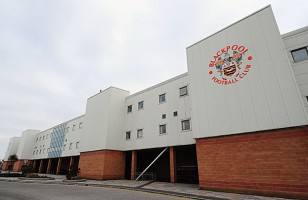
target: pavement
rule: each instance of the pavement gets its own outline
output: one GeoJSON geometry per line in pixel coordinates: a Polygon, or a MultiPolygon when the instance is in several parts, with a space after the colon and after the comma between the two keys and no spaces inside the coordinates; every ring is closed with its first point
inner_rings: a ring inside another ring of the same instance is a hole
{"type": "MultiPolygon", "coordinates": [[[[17,178],[9,177],[11,178],[4,177],[0,177],[0,181],[27,183],[51,184],[66,185],[70,185],[85,186],[96,187],[115,188],[119,189],[139,191],[167,195],[191,199],[198,199],[221,200],[286,200],[285,198],[271,197],[258,196],[254,195],[249,195],[230,193],[220,192],[216,192],[205,190],[200,190],[198,185],[194,184],[171,183],[163,182],[142,181],[126,180],[88,180],[88,179],[84,182],[63,182],[66,178],[62,175],[48,175],[47,176],[55,178],[54,180],[21,180],[17,178]]],[[[41,175],[46,175],[45,173],[41,175]]]]}

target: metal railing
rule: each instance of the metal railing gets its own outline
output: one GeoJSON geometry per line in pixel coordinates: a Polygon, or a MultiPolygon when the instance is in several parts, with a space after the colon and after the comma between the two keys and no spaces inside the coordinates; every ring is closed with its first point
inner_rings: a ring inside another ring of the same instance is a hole
{"type": "Polygon", "coordinates": [[[140,172],[136,172],[135,174],[135,178],[138,177],[139,177],[138,180],[143,181],[156,181],[156,174],[153,172],[146,172],[144,173],[140,172]]]}

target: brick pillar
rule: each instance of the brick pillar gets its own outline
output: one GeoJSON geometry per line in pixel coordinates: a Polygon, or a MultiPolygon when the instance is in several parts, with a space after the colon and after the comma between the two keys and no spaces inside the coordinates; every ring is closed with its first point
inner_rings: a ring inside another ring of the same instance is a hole
{"type": "Polygon", "coordinates": [[[23,160],[19,160],[15,162],[14,161],[13,167],[13,171],[16,172],[20,172],[21,170],[21,168],[23,164],[23,160]]]}
{"type": "Polygon", "coordinates": [[[2,167],[2,171],[7,171],[8,170],[9,162],[10,161],[4,161],[2,167]]]}
{"type": "Polygon", "coordinates": [[[74,161],[73,155],[70,159],[69,170],[70,170],[73,165],[74,161]]]}
{"type": "Polygon", "coordinates": [[[41,173],[43,165],[43,159],[41,159],[40,162],[39,169],[38,173],[41,173]]]}
{"type": "Polygon", "coordinates": [[[33,165],[33,169],[35,170],[37,164],[37,160],[34,160],[33,165]]]}
{"type": "Polygon", "coordinates": [[[132,153],[131,168],[131,180],[134,180],[138,177],[135,177],[136,170],[137,166],[137,151],[133,150],[132,153]]]}
{"type": "Polygon", "coordinates": [[[174,147],[170,147],[169,149],[170,153],[170,181],[171,183],[175,183],[177,181],[176,172],[176,154],[175,149],[174,147]]]}
{"type": "Polygon", "coordinates": [[[48,162],[46,174],[50,174],[51,163],[51,159],[49,159],[48,162]]]}
{"type": "Polygon", "coordinates": [[[56,175],[59,175],[60,172],[62,159],[60,158],[59,157],[57,168],[56,175]]]}

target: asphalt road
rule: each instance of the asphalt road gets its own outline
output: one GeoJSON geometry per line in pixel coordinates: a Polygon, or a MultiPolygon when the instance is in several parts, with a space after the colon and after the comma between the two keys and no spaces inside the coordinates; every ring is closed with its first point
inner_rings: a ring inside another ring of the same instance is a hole
{"type": "Polygon", "coordinates": [[[170,196],[149,193],[133,191],[120,189],[104,188],[100,187],[80,186],[59,185],[47,184],[28,183],[8,182],[0,182],[0,200],[118,200],[122,199],[129,200],[167,200],[184,199],[170,196]]]}

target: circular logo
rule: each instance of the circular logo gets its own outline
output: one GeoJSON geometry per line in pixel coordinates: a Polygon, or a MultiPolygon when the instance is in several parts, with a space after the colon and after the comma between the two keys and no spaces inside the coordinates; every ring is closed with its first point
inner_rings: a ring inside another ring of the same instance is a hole
{"type": "Polygon", "coordinates": [[[251,66],[248,62],[252,60],[252,55],[247,56],[248,48],[244,47],[246,46],[233,45],[231,46],[227,46],[216,52],[209,64],[209,73],[212,77],[212,79],[215,83],[224,85],[233,84],[237,82],[241,79],[245,77],[250,70],[251,66]]]}

